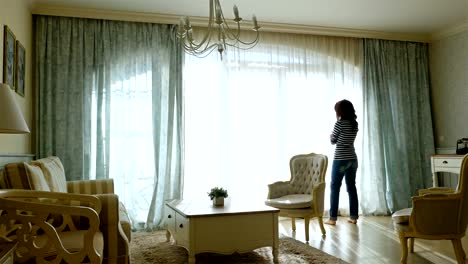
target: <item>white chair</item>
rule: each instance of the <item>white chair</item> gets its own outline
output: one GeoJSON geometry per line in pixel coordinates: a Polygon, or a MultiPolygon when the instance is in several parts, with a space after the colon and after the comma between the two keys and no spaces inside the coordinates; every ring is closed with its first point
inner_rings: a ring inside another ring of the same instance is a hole
{"type": "Polygon", "coordinates": [[[292,228],[294,232],[296,231],[295,218],[304,218],[306,241],[309,241],[309,219],[317,216],[321,230],[323,236],[326,234],[322,219],[324,208],[325,178],[328,162],[327,156],[320,154],[311,153],[307,154],[296,155],[290,159],[290,165],[291,179],[287,181],[276,182],[272,184],[268,185],[269,191],[265,204],[276,208],[280,209],[279,216],[292,217],[292,228]]]}

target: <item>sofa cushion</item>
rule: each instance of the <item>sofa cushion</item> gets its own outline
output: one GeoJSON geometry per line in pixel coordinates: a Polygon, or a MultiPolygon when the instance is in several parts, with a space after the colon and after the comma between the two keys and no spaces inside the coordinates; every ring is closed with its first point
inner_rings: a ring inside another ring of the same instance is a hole
{"type": "MultiPolygon", "coordinates": [[[[70,252],[75,253],[82,251],[83,248],[85,248],[85,242],[86,242],[84,238],[87,234],[87,230],[76,230],[78,231],[73,231],[57,232],[58,239],[62,244],[64,248],[70,252]]],[[[43,255],[49,256],[53,256],[57,255],[57,250],[49,240],[51,238],[44,234],[35,236],[34,241],[35,245],[40,248],[45,248],[46,252],[43,252],[43,255]],[[51,247],[46,246],[50,243],[51,247]]],[[[104,251],[104,238],[102,232],[96,232],[93,237],[93,245],[95,250],[98,254],[102,256],[104,251]]],[[[28,256],[28,251],[26,247],[19,247],[16,251],[24,256],[28,256]]],[[[30,261],[26,263],[32,263],[30,261]]]]}
{"type": "Polygon", "coordinates": [[[409,221],[409,217],[410,217],[412,212],[412,208],[406,208],[395,212],[395,213],[392,214],[392,220],[395,224],[399,224],[408,223],[409,221]]]}
{"type": "Polygon", "coordinates": [[[64,168],[59,158],[54,156],[36,160],[31,162],[32,164],[36,164],[42,169],[43,173],[51,191],[56,192],[67,192],[67,186],[64,168]]]}
{"type": "Polygon", "coordinates": [[[293,209],[306,208],[311,207],[312,203],[312,195],[308,194],[295,194],[291,195],[286,195],[278,198],[265,200],[266,205],[281,209],[293,209]]]}
{"type": "Polygon", "coordinates": [[[50,191],[49,185],[48,184],[45,179],[45,177],[40,167],[35,165],[24,162],[23,165],[24,163],[25,170],[29,180],[31,187],[32,190],[45,191],[50,191]]]}

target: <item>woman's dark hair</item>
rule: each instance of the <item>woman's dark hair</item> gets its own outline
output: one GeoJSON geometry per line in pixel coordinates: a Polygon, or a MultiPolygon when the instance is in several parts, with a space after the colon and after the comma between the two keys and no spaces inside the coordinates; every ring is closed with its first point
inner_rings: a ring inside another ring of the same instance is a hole
{"type": "Polygon", "coordinates": [[[355,113],[355,110],[353,105],[350,101],[346,100],[341,100],[336,103],[334,108],[336,113],[336,116],[341,118],[341,120],[349,120],[352,122],[353,128],[357,128],[357,120],[356,122],[357,117],[355,113]]]}

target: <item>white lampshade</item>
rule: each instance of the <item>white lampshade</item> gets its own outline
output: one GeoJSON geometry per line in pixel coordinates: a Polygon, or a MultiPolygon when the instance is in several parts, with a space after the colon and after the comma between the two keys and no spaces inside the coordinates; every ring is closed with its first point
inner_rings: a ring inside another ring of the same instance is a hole
{"type": "Polygon", "coordinates": [[[9,86],[0,82],[0,133],[16,134],[23,133],[29,133],[30,131],[25,121],[21,110],[16,103],[14,96],[9,86]]]}

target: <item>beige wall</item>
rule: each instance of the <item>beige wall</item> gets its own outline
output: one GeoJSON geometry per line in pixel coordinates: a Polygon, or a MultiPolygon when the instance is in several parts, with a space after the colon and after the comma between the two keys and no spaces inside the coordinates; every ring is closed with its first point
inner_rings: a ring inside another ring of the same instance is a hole
{"type": "Polygon", "coordinates": [[[456,140],[464,137],[468,137],[468,26],[462,31],[432,42],[430,46],[430,58],[432,109],[434,122],[436,147],[441,148],[456,148],[456,140]]]}
{"type": "MultiPolygon", "coordinates": [[[[1,43],[0,62],[0,81],[3,81],[3,39],[4,25],[8,26],[14,34],[17,40],[21,42],[25,48],[26,52],[25,88],[25,96],[23,97],[15,93],[15,98],[17,103],[22,110],[26,121],[31,131],[33,122],[32,117],[32,73],[33,69],[32,64],[32,17],[30,9],[30,4],[29,0],[0,0],[0,14],[1,38],[0,36],[1,43]]],[[[32,153],[31,141],[31,134],[0,134],[0,154],[19,154],[32,153]]]]}

